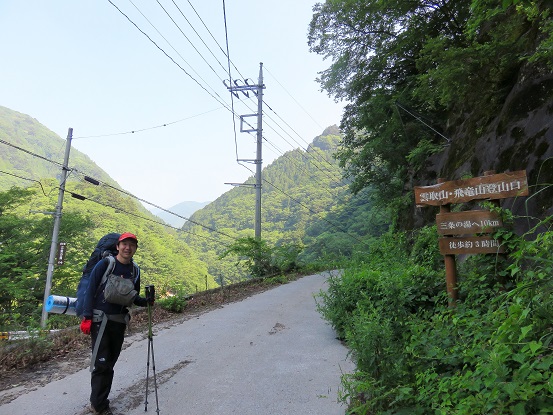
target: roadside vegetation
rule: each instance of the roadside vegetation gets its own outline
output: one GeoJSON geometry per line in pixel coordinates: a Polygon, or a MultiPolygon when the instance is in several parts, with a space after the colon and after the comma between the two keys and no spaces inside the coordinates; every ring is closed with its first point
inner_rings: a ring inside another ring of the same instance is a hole
{"type": "Polygon", "coordinates": [[[458,263],[459,285],[459,299],[454,305],[450,304],[446,291],[442,258],[437,251],[437,233],[435,227],[428,227],[412,233],[391,233],[375,240],[367,254],[358,255],[344,271],[343,277],[331,277],[329,290],[319,296],[319,309],[351,349],[357,366],[356,372],[343,378],[342,400],[350,405],[347,414],[444,414],[545,414],[553,412],[553,279],[553,232],[551,228],[553,216],[538,225],[548,229],[535,235],[535,229],[520,237],[505,231],[503,237],[509,247],[509,255],[474,255],[458,263]]]}

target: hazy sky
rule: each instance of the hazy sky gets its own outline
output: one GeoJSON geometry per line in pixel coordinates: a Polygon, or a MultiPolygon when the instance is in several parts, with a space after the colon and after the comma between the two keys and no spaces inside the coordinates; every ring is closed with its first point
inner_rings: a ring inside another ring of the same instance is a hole
{"type": "MultiPolygon", "coordinates": [[[[30,115],[64,139],[70,126],[73,130],[73,146],[88,155],[126,190],[139,197],[166,208],[185,200],[212,201],[231,188],[224,182],[244,182],[252,173],[235,160],[255,158],[255,134],[241,133],[239,120],[233,127],[230,94],[222,81],[229,78],[226,56],[225,23],[222,0],[0,0],[0,105],[30,115]]],[[[257,85],[260,61],[264,67],[264,124],[263,167],[285,152],[308,144],[328,126],[339,123],[343,105],[335,103],[316,83],[317,74],[331,63],[308,51],[307,32],[315,0],[226,0],[226,22],[233,80],[247,78],[257,85]]],[[[257,99],[243,97],[233,103],[237,115],[256,113],[257,99]]],[[[64,160],[62,147],[56,161],[64,160]]]]}

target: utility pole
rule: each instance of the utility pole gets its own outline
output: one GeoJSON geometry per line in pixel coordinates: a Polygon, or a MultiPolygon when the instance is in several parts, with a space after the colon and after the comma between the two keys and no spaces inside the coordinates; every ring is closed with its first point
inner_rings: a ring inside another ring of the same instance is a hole
{"type": "Polygon", "coordinates": [[[62,213],[62,209],[65,185],[67,176],[69,156],[70,152],[73,129],[69,127],[66,143],[65,155],[60,180],[60,184],[56,209],[54,215],[54,222],[48,265],[45,288],[41,320],[41,327],[45,329],[48,316],[46,309],[46,304],[51,290],[55,259],[58,243],[58,237],[62,213]]]}
{"type": "Polygon", "coordinates": [[[261,241],[261,205],[262,183],[262,113],[263,91],[263,70],[262,63],[260,63],[259,78],[257,92],[258,103],[257,126],[257,135],[256,166],[256,200],[255,223],[255,238],[259,241],[261,241]]]}
{"type": "MultiPolygon", "coordinates": [[[[226,86],[235,97],[239,97],[238,92],[242,92],[245,96],[249,97],[248,92],[251,91],[256,95],[258,100],[257,107],[257,113],[240,116],[241,123],[240,128],[240,132],[256,132],[256,139],[257,147],[255,160],[246,160],[244,159],[236,161],[253,162],[256,166],[256,182],[253,186],[256,191],[255,222],[255,239],[261,242],[261,205],[262,183],[262,119],[263,90],[265,87],[263,84],[263,63],[260,63],[258,85],[249,85],[247,78],[241,86],[236,79],[230,82],[235,86],[226,86]],[[244,128],[244,119],[247,117],[255,117],[257,118],[257,124],[256,128],[244,128]]],[[[225,183],[237,186],[252,186],[252,185],[236,183],[225,183]]]]}

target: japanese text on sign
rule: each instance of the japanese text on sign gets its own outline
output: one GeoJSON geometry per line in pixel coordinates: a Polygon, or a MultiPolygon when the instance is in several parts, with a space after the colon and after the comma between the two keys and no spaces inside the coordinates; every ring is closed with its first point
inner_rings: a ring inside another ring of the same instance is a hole
{"type": "Polygon", "coordinates": [[[498,240],[488,237],[474,237],[458,238],[446,237],[439,240],[440,251],[443,255],[460,254],[489,253],[504,253],[504,248],[498,240]]]}
{"type": "Polygon", "coordinates": [[[64,242],[60,242],[58,248],[58,252],[57,265],[62,265],[64,264],[66,249],[66,245],[68,245],[64,242]]]}
{"type": "Polygon", "coordinates": [[[437,230],[439,234],[446,235],[458,235],[480,233],[490,233],[503,225],[497,213],[483,210],[473,210],[475,211],[453,212],[441,213],[436,216],[437,230]]]}
{"type": "Polygon", "coordinates": [[[427,186],[415,187],[415,197],[417,205],[439,205],[464,202],[477,199],[495,199],[519,196],[523,196],[528,194],[528,188],[525,170],[515,172],[498,174],[468,179],[441,183],[431,186],[427,186]]]}
{"type": "Polygon", "coordinates": [[[451,191],[443,190],[436,192],[432,191],[428,192],[420,193],[420,199],[422,203],[432,201],[439,201],[453,197],[455,199],[459,199],[468,197],[475,198],[479,198],[479,196],[484,196],[483,199],[500,193],[509,192],[516,190],[522,190],[522,184],[519,180],[511,182],[504,182],[478,185],[477,187],[455,188],[451,191]]]}
{"type": "Polygon", "coordinates": [[[465,221],[460,221],[440,222],[440,229],[445,230],[457,230],[459,229],[468,231],[475,227],[483,228],[488,227],[499,227],[499,221],[495,220],[496,221],[487,220],[478,222],[465,221]]]}

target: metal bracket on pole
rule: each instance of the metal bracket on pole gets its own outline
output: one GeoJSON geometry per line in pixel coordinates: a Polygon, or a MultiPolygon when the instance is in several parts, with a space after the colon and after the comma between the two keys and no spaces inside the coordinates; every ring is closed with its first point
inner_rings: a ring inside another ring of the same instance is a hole
{"type": "Polygon", "coordinates": [[[246,115],[241,115],[240,118],[240,132],[257,132],[258,130],[258,128],[245,129],[243,128],[244,122],[244,118],[247,117],[256,117],[259,115],[257,114],[248,114],[246,115]]]}

